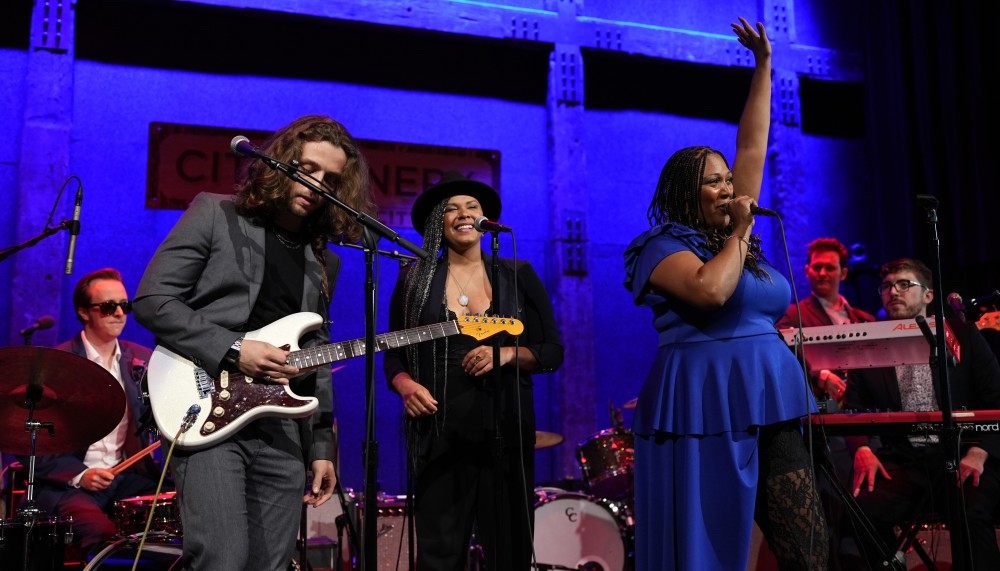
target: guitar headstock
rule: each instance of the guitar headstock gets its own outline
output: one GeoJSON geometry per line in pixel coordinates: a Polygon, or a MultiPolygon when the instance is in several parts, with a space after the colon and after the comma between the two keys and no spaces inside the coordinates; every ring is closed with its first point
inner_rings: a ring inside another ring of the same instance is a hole
{"type": "Polygon", "coordinates": [[[519,335],[524,331],[523,323],[516,319],[504,317],[480,316],[468,315],[457,318],[457,321],[462,334],[472,337],[478,340],[482,340],[502,332],[505,332],[511,335],[519,335]]]}
{"type": "Polygon", "coordinates": [[[993,312],[984,313],[976,322],[978,329],[989,329],[1000,330],[1000,311],[995,311],[993,312]]]}

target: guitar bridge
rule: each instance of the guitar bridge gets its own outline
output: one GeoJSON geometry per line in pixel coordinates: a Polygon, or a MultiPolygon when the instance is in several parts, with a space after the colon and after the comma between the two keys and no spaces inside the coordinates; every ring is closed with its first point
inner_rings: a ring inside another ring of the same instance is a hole
{"type": "Polygon", "coordinates": [[[195,368],[194,373],[196,386],[200,398],[206,398],[211,394],[215,392],[215,382],[203,368],[195,368]]]}

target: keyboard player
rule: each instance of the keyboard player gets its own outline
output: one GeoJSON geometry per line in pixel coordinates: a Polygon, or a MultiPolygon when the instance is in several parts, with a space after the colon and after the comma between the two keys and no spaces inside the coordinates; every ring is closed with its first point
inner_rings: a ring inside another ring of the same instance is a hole
{"type": "MultiPolygon", "coordinates": [[[[849,254],[845,245],[835,238],[822,237],[814,240],[807,246],[808,260],[805,270],[811,289],[811,295],[796,304],[790,304],[784,316],[777,324],[778,329],[798,328],[800,316],[802,327],[824,326],[871,322],[876,318],[865,311],[853,307],[840,292],[841,285],[847,278],[848,270],[846,266],[849,254]]],[[[842,371],[824,370],[810,374],[810,380],[818,399],[825,395],[839,401],[845,394],[846,380],[842,371]]]]}
{"type": "MultiPolygon", "coordinates": [[[[796,304],[790,304],[785,314],[777,324],[778,329],[803,327],[826,326],[870,322],[875,320],[874,316],[864,311],[854,308],[840,292],[841,285],[847,278],[848,272],[847,263],[849,254],[845,245],[836,238],[820,237],[808,244],[805,271],[812,294],[796,304]]],[[[819,483],[819,489],[823,502],[830,542],[829,571],[839,571],[848,566],[840,555],[842,551],[853,554],[856,550],[849,546],[841,546],[842,529],[848,522],[843,506],[838,502],[833,487],[836,483],[821,479],[819,483]]],[[[809,373],[809,379],[818,402],[834,399],[827,404],[827,410],[837,410],[837,403],[844,397],[847,377],[844,371],[823,370],[809,373]]],[[[849,485],[852,461],[843,437],[831,436],[818,449],[826,454],[837,479],[844,485],[849,485]]]]}
{"type": "MultiPolygon", "coordinates": [[[[881,435],[881,446],[867,436],[848,436],[848,446],[854,451],[853,476],[853,495],[891,547],[896,543],[892,528],[922,513],[945,511],[945,454],[935,434],[899,436],[881,435]]],[[[963,487],[974,565],[955,563],[955,569],[1000,570],[1000,555],[995,532],[994,515],[1000,502],[1000,433],[983,435],[977,445],[962,445],[959,473],[963,487]]],[[[919,411],[940,410],[940,398],[935,389],[936,371],[928,364],[852,369],[845,399],[846,408],[858,411],[919,411]]],[[[994,354],[977,329],[956,320],[948,320],[962,349],[960,363],[949,371],[953,409],[1000,409],[1000,367],[994,354]]],[[[879,291],[888,319],[910,319],[927,314],[927,307],[934,297],[931,271],[922,261],[906,258],[884,264],[881,269],[879,291]]],[[[952,545],[961,545],[962,538],[956,537],[953,528],[952,545]]],[[[963,550],[956,550],[954,556],[959,557],[963,550]]]]}

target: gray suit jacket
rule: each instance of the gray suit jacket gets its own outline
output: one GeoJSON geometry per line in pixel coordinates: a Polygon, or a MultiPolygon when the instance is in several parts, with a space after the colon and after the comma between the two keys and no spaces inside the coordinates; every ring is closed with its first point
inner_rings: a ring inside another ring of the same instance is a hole
{"type": "MultiPolygon", "coordinates": [[[[231,196],[202,193],[197,196],[156,251],[141,280],[133,304],[137,321],[156,335],[157,341],[200,365],[213,375],[218,374],[226,352],[236,339],[242,336],[239,332],[248,321],[263,282],[265,229],[237,213],[231,196]]],[[[306,461],[334,458],[331,368],[325,367],[318,370],[315,385],[292,381],[289,386],[297,395],[318,397],[320,410],[299,424],[306,461]]],[[[302,309],[328,318],[328,307],[322,293],[322,266],[310,247],[305,250],[305,274],[302,309]]],[[[325,327],[303,336],[299,346],[305,347],[329,343],[329,333],[325,327]]],[[[340,268],[340,257],[329,251],[325,255],[331,294],[340,268]]]]}

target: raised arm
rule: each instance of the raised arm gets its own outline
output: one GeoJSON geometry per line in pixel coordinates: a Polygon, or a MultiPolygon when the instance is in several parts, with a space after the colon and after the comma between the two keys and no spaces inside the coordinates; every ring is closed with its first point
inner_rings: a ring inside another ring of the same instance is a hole
{"type": "Polygon", "coordinates": [[[740,24],[733,23],[732,27],[742,45],[753,52],[755,60],[755,69],[751,82],[749,94],[738,126],[736,150],[732,168],[734,192],[736,196],[749,196],[755,201],[759,198],[764,168],[770,122],[771,78],[771,59],[772,49],[763,24],[758,22],[755,30],[745,18],[739,17],[740,24]]]}

